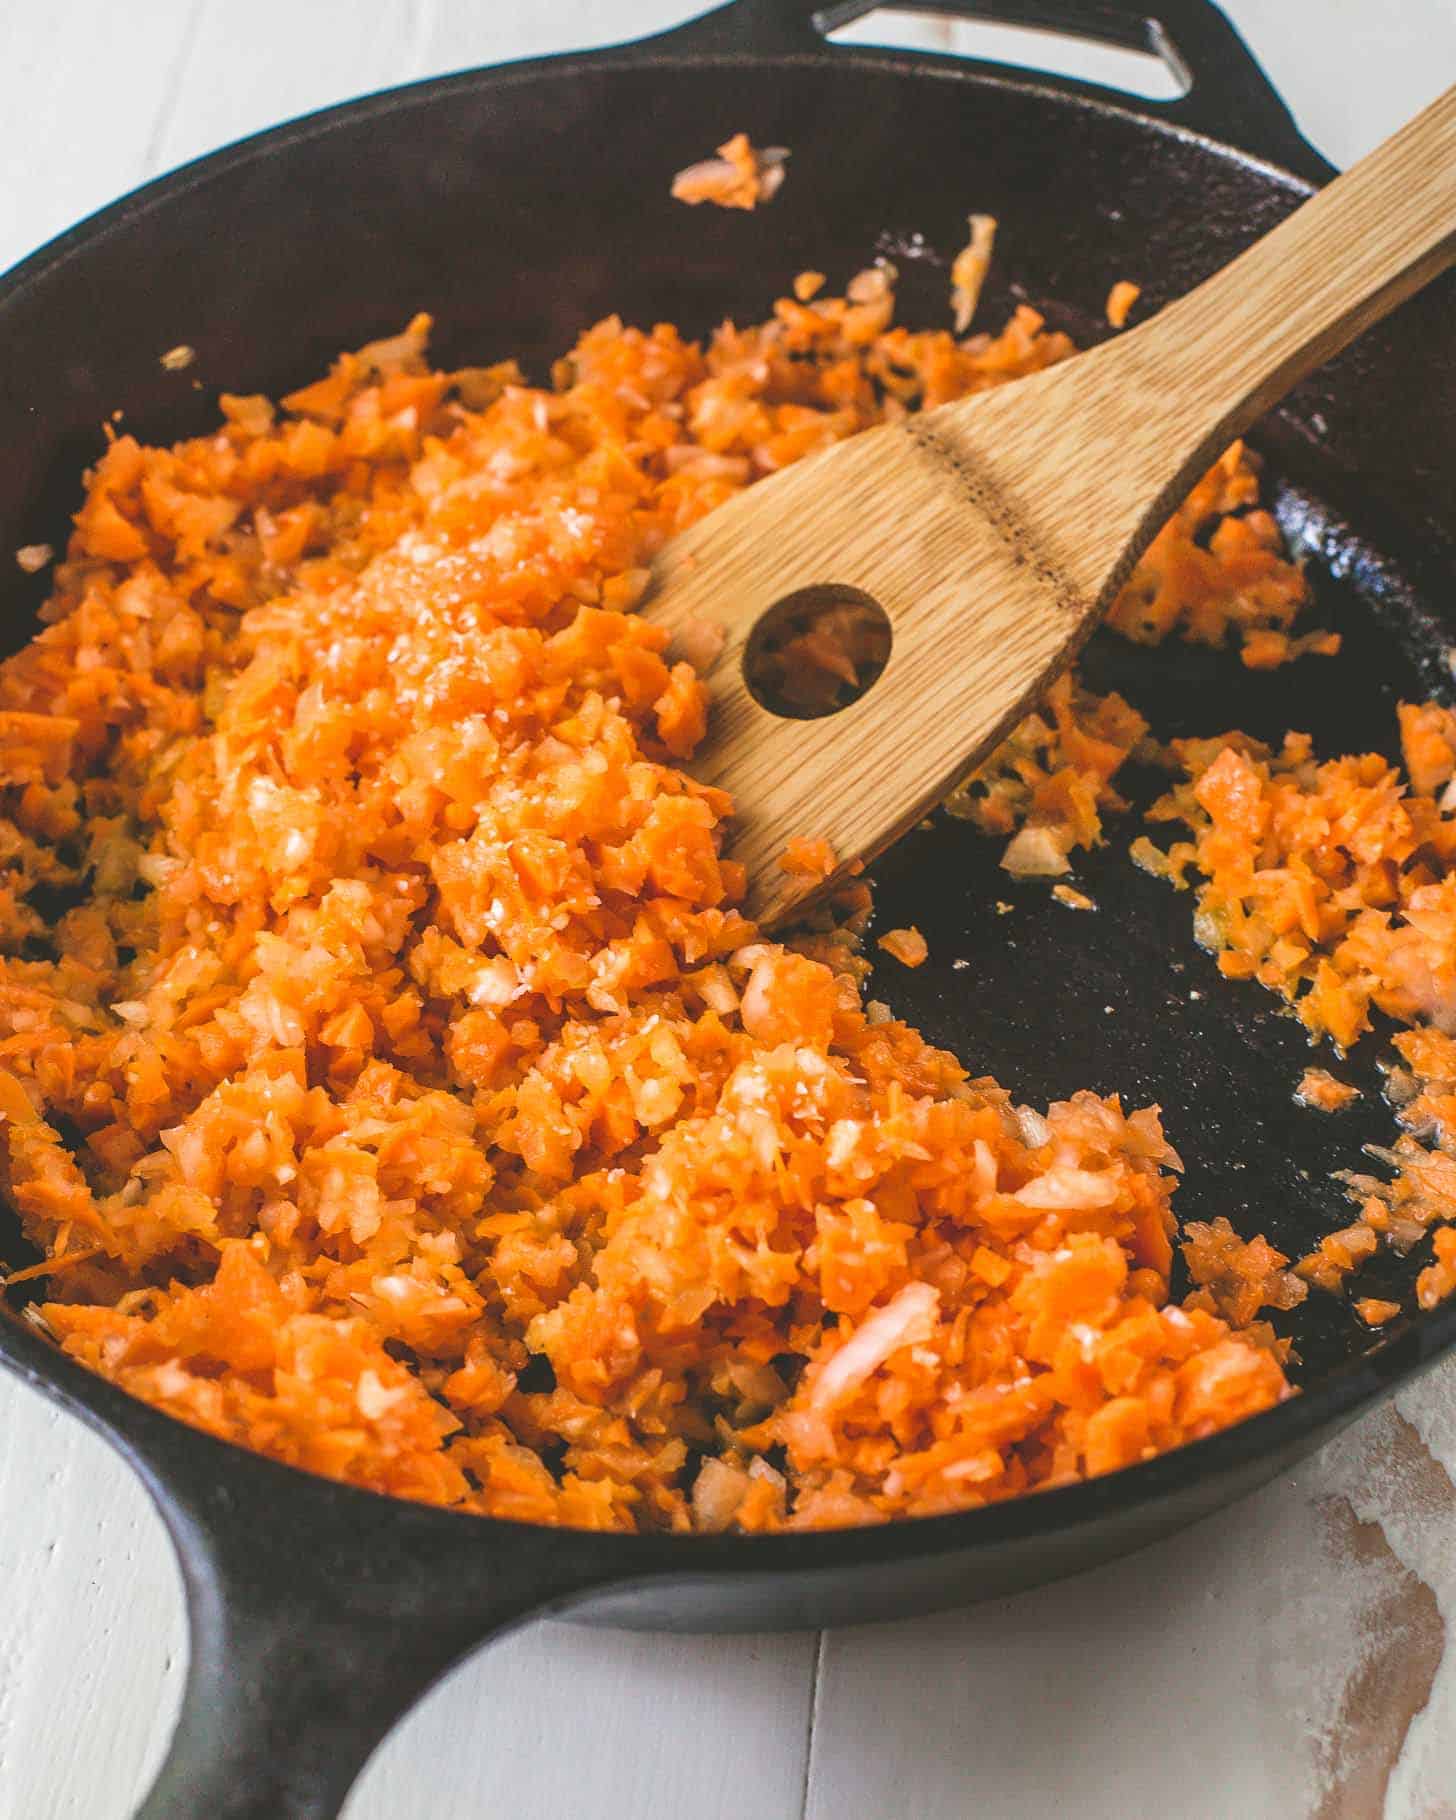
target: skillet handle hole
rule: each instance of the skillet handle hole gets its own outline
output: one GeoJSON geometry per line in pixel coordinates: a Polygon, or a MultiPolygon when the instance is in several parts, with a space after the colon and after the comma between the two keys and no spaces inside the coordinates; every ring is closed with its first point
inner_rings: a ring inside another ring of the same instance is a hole
{"type": "Polygon", "coordinates": [[[1161,30],[1141,19],[1143,43],[1114,42],[1079,31],[1073,22],[1062,28],[1003,23],[995,0],[958,0],[947,7],[880,5],[866,11],[854,4],[827,7],[817,18],[830,44],[937,53],[1046,73],[1115,89],[1149,100],[1171,103],[1188,93],[1192,83],[1161,30]],[[984,16],[965,16],[973,7],[984,16]]]}

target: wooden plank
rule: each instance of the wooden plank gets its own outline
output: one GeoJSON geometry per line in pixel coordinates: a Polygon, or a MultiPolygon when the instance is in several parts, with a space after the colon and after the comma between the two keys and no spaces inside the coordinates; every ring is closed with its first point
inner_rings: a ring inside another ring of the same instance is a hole
{"type": "Polygon", "coordinates": [[[1447,0],[1334,0],[1220,0],[1226,11],[1250,44],[1309,139],[1340,168],[1356,160],[1448,86],[1456,69],[1456,7],[1447,0]]]}
{"type": "MultiPolygon", "coordinates": [[[[805,1780],[815,1638],[664,1638],[543,1624],[518,1633],[466,1663],[405,1720],[368,1768],[347,1809],[347,1820],[391,1820],[425,1810],[433,1820],[553,1820],[576,1812],[587,1788],[594,1820],[638,1820],[650,1789],[664,1810],[711,1820],[798,1814],[805,1780]]],[[[126,1820],[161,1757],[176,1709],[186,1650],[180,1583],[163,1527],[130,1471],[96,1437],[6,1376],[0,1381],[0,1820],[126,1820]]]]}
{"type": "Polygon", "coordinates": [[[411,80],[421,73],[428,9],[416,0],[372,0],[366,10],[354,0],[285,0],[201,0],[176,81],[160,113],[149,160],[153,174],[271,125],[374,89],[411,80]]]}
{"type": "Polygon", "coordinates": [[[630,40],[670,28],[707,8],[690,0],[494,0],[489,4],[475,4],[470,0],[433,0],[426,30],[425,68],[431,73],[551,54],[561,50],[591,48],[630,40]]]}
{"type": "Polygon", "coordinates": [[[0,1820],[125,1820],[157,1764],[178,1702],[186,1648],[179,1579],[164,1529],[135,1477],[99,1438],[9,1377],[0,1377],[0,1820]]]}
{"type": "Polygon", "coordinates": [[[787,1820],[799,1814],[806,1774],[814,1637],[655,1637],[554,1625],[537,1625],[495,1645],[461,1668],[396,1731],[369,1766],[345,1810],[344,1820],[395,1820],[418,1813],[439,1820],[643,1820],[649,1815],[691,1816],[693,1820],[787,1820]]]}
{"type": "Polygon", "coordinates": [[[145,7],[98,5],[92,0],[11,0],[0,13],[0,270],[139,181],[144,174],[154,124],[175,77],[195,0],[146,0],[145,7]]]}
{"type": "Polygon", "coordinates": [[[1456,1700],[1456,1651],[1444,1647],[1456,1600],[1456,1363],[1449,1363],[1298,1471],[1233,1510],[1108,1568],[1015,1599],[912,1624],[837,1633],[827,1637],[812,1755],[807,1820],[848,1820],[903,1813],[919,1819],[1121,1820],[1128,1814],[1176,1814],[1178,1820],[1225,1820],[1232,1814],[1332,1820],[1432,1820],[1449,1796],[1456,1700]]]}

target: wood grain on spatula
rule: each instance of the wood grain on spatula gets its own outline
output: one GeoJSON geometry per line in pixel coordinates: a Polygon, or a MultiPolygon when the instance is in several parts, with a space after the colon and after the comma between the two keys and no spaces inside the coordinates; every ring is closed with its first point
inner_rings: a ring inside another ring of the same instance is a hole
{"type": "Polygon", "coordinates": [[[697,618],[717,623],[727,638],[712,668],[713,722],[694,774],[733,793],[737,812],[733,851],[749,868],[751,909],[768,923],[784,917],[806,891],[775,864],[792,836],[828,838],[842,866],[878,853],[923,814],[1020,718],[1080,646],[1169,512],[1222,448],[1312,370],[1456,259],[1456,87],[1214,277],[1135,331],[1018,383],[860,434],[747,490],[668,545],[658,559],[646,616],[671,628],[697,618]],[[755,623],[783,596],[813,586],[847,586],[870,596],[889,615],[894,641],[885,671],[858,701],[822,719],[785,719],[758,704],[744,683],[743,650],[755,623]]]}

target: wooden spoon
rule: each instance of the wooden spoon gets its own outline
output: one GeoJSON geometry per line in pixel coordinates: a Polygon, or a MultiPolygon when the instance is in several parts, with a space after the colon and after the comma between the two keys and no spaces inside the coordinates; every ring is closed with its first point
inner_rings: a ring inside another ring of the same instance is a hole
{"type": "Polygon", "coordinates": [[[712,667],[714,722],[694,774],[733,793],[738,817],[733,853],[749,867],[751,909],[768,923],[783,918],[809,889],[775,864],[791,836],[828,837],[842,868],[878,853],[927,811],[1020,718],[1081,645],[1170,511],[1228,443],[1303,378],[1456,259],[1456,87],[1215,276],[1134,331],[1014,384],[860,434],[738,495],[663,549],[645,614],[672,629],[696,619],[717,623],[727,638],[712,667]],[[745,643],[774,604],[803,589],[851,590],[884,608],[894,635],[887,666],[865,695],[824,719],[785,718],[760,705],[744,682],[745,643]]]}

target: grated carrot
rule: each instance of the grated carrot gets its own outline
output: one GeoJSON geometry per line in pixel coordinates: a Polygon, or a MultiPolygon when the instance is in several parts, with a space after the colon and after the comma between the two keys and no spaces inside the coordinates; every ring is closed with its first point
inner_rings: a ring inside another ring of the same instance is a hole
{"type": "Polygon", "coordinates": [[[717,157],[681,169],[673,179],[671,193],[674,199],[693,205],[708,203],[728,209],[751,210],[772,200],[783,183],[789,153],[783,148],[754,149],[747,136],[739,132],[717,148],[717,157]]]}
{"type": "Polygon", "coordinates": [[[928,946],[924,937],[918,929],[912,926],[888,931],[877,941],[880,948],[907,967],[914,968],[922,965],[928,956],[928,946]]]}
{"type": "Polygon", "coordinates": [[[1340,1080],[1323,1068],[1311,1067],[1305,1070],[1295,1090],[1294,1097],[1299,1103],[1315,1110],[1330,1113],[1342,1110],[1360,1096],[1359,1090],[1349,1083],[1340,1080]]]}
{"type": "MultiPolygon", "coordinates": [[[[600,322],[540,389],[510,365],[432,372],[423,317],[284,400],[225,396],[218,431],[164,450],[116,434],[93,471],[39,636],[0,667],[0,1185],[55,1270],[39,1320],[76,1359],[183,1420],[296,1465],[388,1493],[506,1517],[618,1529],[821,1527],[969,1507],[1103,1472],[1225,1427],[1290,1395],[1278,1351],[1199,1298],[1171,1303],[1176,1158],[1156,1115],[1084,1092],[1035,1114],[860,996],[865,963],[851,926],[770,942],[738,910],[745,881],[724,836],[732,804],[684,770],[708,723],[704,684],[632,610],[660,543],[744,486],[885,416],[1007,382],[1066,356],[1071,344],[1023,305],[996,337],[894,328],[892,277],[877,267],[839,296],[782,299],[769,324],[722,328],[707,345],[600,322]],[[76,905],[53,921],[40,908],[60,890],[76,905]]],[[[1033,758],[997,761],[1035,812],[1091,827],[1143,725],[1126,705],[1082,696],[1067,682],[1033,758]]],[[[1222,1248],[1238,1318],[1290,1287],[1272,1252],[1222,1248]]],[[[1243,457],[1216,482],[1219,500],[1242,487],[1243,457]]]]}

